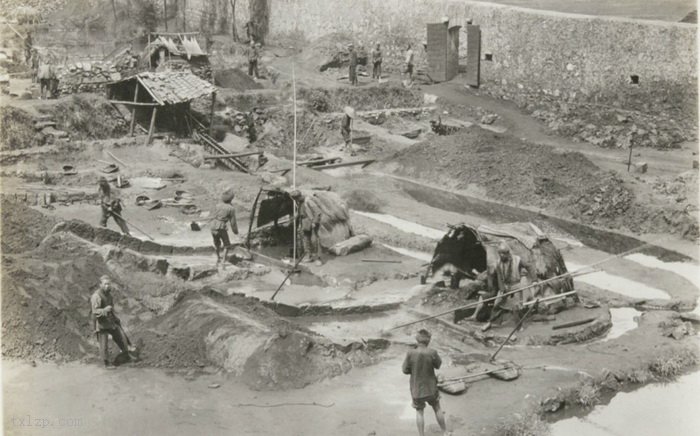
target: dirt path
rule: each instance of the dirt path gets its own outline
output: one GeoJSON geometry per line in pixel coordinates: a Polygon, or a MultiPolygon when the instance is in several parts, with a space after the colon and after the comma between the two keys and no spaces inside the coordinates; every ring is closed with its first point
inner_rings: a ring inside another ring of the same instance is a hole
{"type": "MultiPolygon", "coordinates": [[[[466,88],[457,81],[423,87],[426,93],[433,94],[453,104],[472,106],[479,106],[491,112],[498,114],[501,118],[497,123],[506,127],[509,133],[525,140],[551,146],[563,151],[576,151],[584,154],[597,165],[604,169],[626,172],[628,156],[628,150],[616,149],[605,149],[581,142],[577,142],[548,133],[542,124],[530,116],[523,113],[514,103],[485,96],[466,88]]],[[[669,175],[674,176],[691,169],[692,160],[697,159],[698,145],[691,143],[684,143],[681,150],[673,150],[665,151],[648,148],[641,148],[633,150],[633,162],[645,162],[649,164],[648,175],[655,176],[669,175]]]]}

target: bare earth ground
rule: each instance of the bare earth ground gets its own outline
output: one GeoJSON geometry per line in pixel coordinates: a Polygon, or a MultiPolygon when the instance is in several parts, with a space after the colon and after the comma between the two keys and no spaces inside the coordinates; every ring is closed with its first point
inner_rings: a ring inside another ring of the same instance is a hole
{"type": "MultiPolygon", "coordinates": [[[[355,229],[374,237],[374,248],[343,258],[325,257],[325,265],[309,269],[319,280],[306,280],[306,275],[286,286],[277,301],[292,305],[330,305],[336,308],[390,304],[392,309],[353,315],[281,317],[233,292],[267,300],[285,275],[280,266],[236,265],[198,281],[185,281],[170,274],[164,277],[152,269],[140,270],[141,258],[117,257],[108,244],[83,241],[61,232],[42,242],[54,221],[77,219],[96,225],[100,209],[88,200],[66,205],[38,206],[14,218],[12,204],[3,203],[3,268],[17,293],[10,299],[3,295],[3,335],[32,330],[31,339],[3,344],[3,394],[6,399],[4,429],[9,434],[41,434],[36,425],[50,425],[52,434],[101,433],[231,434],[290,434],[390,435],[416,432],[406,379],[399,367],[415,327],[396,331],[386,349],[372,350],[362,345],[348,353],[336,347],[380,338],[382,329],[418,317],[407,309],[435,312],[442,307],[430,304],[427,287],[420,287],[416,274],[424,262],[392,251],[381,244],[430,254],[437,240],[352,212],[355,229]],[[108,372],[95,364],[96,348],[84,325],[86,300],[99,275],[107,272],[118,278],[122,289],[118,308],[134,338],[143,342],[144,360],[108,372]],[[271,354],[279,359],[265,362],[283,385],[308,376],[311,384],[271,392],[249,384],[251,368],[271,354]],[[319,353],[284,361],[285,352],[297,352],[289,338],[310,339],[319,353]],[[298,376],[294,369],[318,363],[318,380],[307,371],[298,376]],[[365,258],[401,261],[397,264],[366,265],[365,258]],[[43,312],[68,317],[66,323],[43,319],[43,312]],[[29,429],[23,417],[41,418],[29,429]],[[66,333],[53,344],[53,331],[66,333]],[[158,366],[159,358],[168,359],[167,369],[158,366]],[[221,348],[220,338],[233,341],[221,348]]],[[[485,378],[472,383],[466,395],[442,397],[453,434],[504,434],[503,426],[541,408],[543,400],[566,401],[567,413],[588,411],[582,389],[593,389],[595,400],[603,402],[620,389],[630,389],[695,367],[698,336],[682,335],[679,340],[665,336],[668,325],[679,325],[677,311],[649,310],[639,315],[637,327],[610,341],[594,339],[582,344],[530,347],[519,343],[507,346],[499,357],[523,366],[521,377],[511,383],[485,378]]],[[[266,175],[246,175],[217,168],[195,167],[186,161],[200,163],[202,152],[196,144],[167,144],[162,138],[146,148],[138,137],[48,145],[35,155],[3,151],[3,193],[93,194],[100,167],[114,155],[125,163],[120,170],[133,181],[138,177],[161,178],[166,187],[157,191],[136,185],[121,191],[126,203],[125,216],[161,244],[203,247],[210,245],[207,226],[200,233],[189,230],[190,221],[204,222],[222,188],[234,185],[239,226],[247,231],[251,204],[266,175]],[[133,203],[138,193],[165,200],[183,190],[193,195],[198,211],[190,216],[175,206],[150,211],[133,203]],[[59,176],[62,164],[76,165],[78,176],[59,176]]],[[[361,190],[364,203],[349,202],[352,209],[376,205],[376,211],[445,232],[447,223],[509,221],[497,207],[487,213],[430,206],[409,194],[402,181],[377,172],[396,162],[391,157],[420,146],[419,141],[449,141],[449,137],[424,136],[416,141],[395,138],[388,128],[358,121],[357,128],[373,133],[372,145],[359,156],[384,159],[376,169],[321,172],[300,168],[296,177],[299,186],[329,186],[346,199],[361,190]]],[[[665,292],[690,311],[698,298],[697,280],[623,258],[601,266],[614,279],[611,290],[577,281],[583,300],[602,305],[593,312],[606,314],[608,308],[669,303],[635,296],[646,286],[665,292]]],[[[506,103],[470,93],[454,82],[423,87],[415,92],[434,94],[453,105],[479,106],[500,116],[493,128],[558,151],[578,151],[588,164],[603,170],[624,171],[625,150],[606,150],[548,135],[540,124],[506,103]]],[[[479,325],[430,323],[435,345],[448,365],[468,353],[489,354],[495,350],[471,337],[479,325]]],[[[688,169],[695,145],[686,145],[680,151],[641,150],[642,158],[652,162],[645,180],[657,177],[671,180],[688,169]]],[[[573,236],[555,227],[545,229],[557,238],[567,262],[584,266],[609,255],[602,250],[565,242],[573,236]]],[[[465,188],[428,175],[420,182],[527,208],[548,206],[489,193],[487,182],[465,188]]],[[[304,86],[346,87],[334,77],[297,68],[304,86]]],[[[667,234],[657,243],[698,258],[697,242],[667,234]]],[[[163,256],[169,263],[212,268],[213,255],[163,256]]],[[[339,136],[333,123],[322,132],[328,142],[313,152],[338,155],[339,136]]],[[[272,63],[285,81],[291,74],[291,58],[278,58],[272,63]]],[[[407,124],[427,127],[430,116],[388,121],[387,127],[407,124]]],[[[638,197],[650,191],[647,181],[628,185],[638,197]]],[[[562,323],[586,311],[561,313],[553,323],[562,323]]],[[[290,162],[273,158],[266,168],[286,168],[290,162]]],[[[22,101],[17,106],[32,110],[45,103],[22,101]]],[[[433,418],[428,412],[429,434],[438,434],[433,418]]],[[[510,326],[496,327],[495,335],[506,336],[510,326]]],[[[462,113],[451,113],[455,118],[479,124],[462,113]]],[[[286,247],[270,247],[283,255],[286,247]]],[[[536,329],[549,332],[549,323],[536,329]]]]}

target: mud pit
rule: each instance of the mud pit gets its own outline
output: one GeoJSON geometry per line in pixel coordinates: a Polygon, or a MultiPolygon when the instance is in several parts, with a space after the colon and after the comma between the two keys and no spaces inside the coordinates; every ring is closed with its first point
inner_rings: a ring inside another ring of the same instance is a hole
{"type": "MultiPolygon", "coordinates": [[[[358,118],[356,128],[371,135],[368,145],[357,149],[358,157],[383,159],[381,164],[362,169],[323,171],[298,168],[297,186],[330,188],[350,203],[354,229],[375,239],[371,248],[337,259],[324,252],[322,265],[309,265],[285,284],[273,303],[270,299],[289,269],[289,241],[263,248],[250,260],[235,259],[225,270],[215,267],[207,223],[221,190],[233,184],[239,229],[247,233],[251,206],[260,186],[272,183],[290,186],[292,177],[266,172],[290,168],[293,114],[289,92],[289,58],[279,56],[270,62],[281,71],[279,88],[260,80],[265,89],[222,94],[216,109],[227,135],[222,144],[233,152],[262,149],[271,161],[251,176],[203,164],[204,149],[186,138],[157,138],[152,146],[142,147],[144,137],[97,140],[103,132],[112,137],[124,124],[103,119],[102,131],[91,130],[80,116],[59,118],[59,128],[73,129],[73,137],[90,139],[4,153],[0,162],[11,202],[3,201],[3,358],[12,360],[6,378],[8,395],[28,400],[7,410],[21,414],[30,402],[48,413],[71,415],[87,401],[99,407],[114,401],[128,402],[133,418],[114,429],[189,434],[194,425],[201,433],[214,434],[236,428],[243,434],[400,434],[415,432],[414,414],[400,365],[417,329],[425,327],[433,331],[433,344],[445,360],[445,373],[464,371],[465,355],[490,356],[515,326],[507,321],[482,334],[479,323],[453,323],[452,314],[393,331],[387,338],[383,330],[467,303],[461,294],[419,280],[447,224],[534,221],[553,236],[572,270],[639,245],[644,232],[683,234],[687,214],[678,211],[694,193],[686,176],[643,181],[608,171],[586,153],[561,152],[548,145],[522,141],[504,109],[489,131],[470,126],[444,138],[430,132],[430,121],[446,111],[463,126],[480,124],[454,106],[393,84],[368,84],[352,90],[325,76],[300,70],[298,137],[302,158],[342,156],[338,112],[348,103],[360,111],[419,106],[415,112],[358,118]],[[138,361],[121,365],[111,376],[97,366],[96,342],[88,327],[88,298],[101,274],[109,274],[118,285],[117,310],[140,350],[138,361]],[[126,217],[156,240],[133,230],[134,239],[94,227],[100,217],[92,188],[105,161],[114,161],[108,152],[122,160],[119,173],[132,180],[132,187],[122,189],[126,217]],[[258,141],[252,144],[224,118],[255,108],[262,112],[258,141]],[[672,199],[672,215],[641,209],[640,184],[669,198],[650,197],[655,208],[672,199]],[[44,395],[31,395],[19,380],[32,373],[44,386],[44,395]],[[68,387],[65,380],[87,375],[99,388],[68,387]],[[135,204],[139,194],[165,203],[153,211],[135,204]],[[60,174],[62,164],[77,164],[80,173],[72,177],[60,174]],[[178,192],[186,192],[192,204],[175,202],[178,192]],[[415,139],[400,135],[411,130],[421,130],[415,139]],[[410,180],[375,174],[378,169],[410,180]],[[203,227],[199,233],[191,230],[193,220],[203,227]],[[155,430],[152,416],[164,423],[155,430]]],[[[504,347],[499,357],[520,367],[521,378],[508,383],[485,377],[472,381],[465,396],[442,396],[453,434],[510,434],[505,430],[560,417],[552,409],[584,413],[595,400],[697,367],[697,338],[680,315],[694,308],[699,293],[692,275],[696,249],[680,239],[646,248],[642,257],[616,259],[590,279],[574,281],[582,302],[548,319],[528,322],[504,347]],[[584,325],[553,331],[552,326],[593,317],[584,325]]],[[[99,422],[117,423],[114,415],[81,407],[88,431],[99,431],[99,422]]],[[[51,107],[83,109],[84,100],[66,99],[51,107]]],[[[499,113],[498,102],[488,110],[469,108],[469,114],[499,113]]]]}

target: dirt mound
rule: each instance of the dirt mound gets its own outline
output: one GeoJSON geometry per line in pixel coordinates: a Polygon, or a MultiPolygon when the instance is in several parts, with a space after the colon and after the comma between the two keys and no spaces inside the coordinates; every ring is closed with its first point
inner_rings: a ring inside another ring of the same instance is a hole
{"type": "Polygon", "coordinates": [[[358,110],[366,110],[421,106],[423,102],[423,94],[391,83],[386,83],[377,86],[358,88],[304,88],[299,91],[299,99],[305,100],[310,108],[319,112],[341,112],[345,106],[350,106],[358,110]]]}
{"type": "MultiPolygon", "coordinates": [[[[680,203],[674,205],[667,201],[659,201],[658,195],[638,199],[624,180],[613,172],[602,171],[581,153],[560,153],[547,146],[529,143],[507,135],[497,134],[473,127],[449,136],[440,136],[412,146],[397,153],[385,161],[385,168],[403,176],[416,178],[453,189],[466,191],[495,200],[528,207],[540,207],[555,215],[605,227],[641,233],[667,233],[679,234],[688,239],[694,239],[698,233],[697,216],[680,203]]],[[[683,178],[676,187],[665,185],[658,188],[692,192],[693,187],[683,178]]]]}
{"type": "Polygon", "coordinates": [[[44,135],[34,129],[34,117],[25,111],[11,106],[0,107],[0,148],[7,150],[21,149],[43,145],[45,141],[44,135]]]}
{"type": "Polygon", "coordinates": [[[3,199],[0,205],[2,234],[1,245],[3,254],[19,253],[34,249],[39,246],[43,238],[47,236],[54,225],[56,224],[56,220],[28,207],[21,203],[12,203],[3,199]]]}
{"type": "Polygon", "coordinates": [[[3,256],[2,293],[2,356],[28,359],[73,360],[84,358],[90,350],[95,351],[95,343],[89,323],[89,299],[91,291],[95,289],[101,275],[109,272],[99,254],[85,249],[83,244],[67,239],[50,238],[46,245],[37,249],[32,257],[25,256],[15,257],[3,256]]]}
{"type": "Polygon", "coordinates": [[[234,89],[238,91],[243,91],[255,89],[261,89],[264,87],[238,68],[230,68],[232,69],[219,70],[214,72],[214,83],[218,86],[229,89],[234,89]]]}
{"type": "Polygon", "coordinates": [[[489,198],[533,206],[546,206],[555,198],[559,198],[573,192],[582,192],[593,187],[600,181],[601,171],[581,153],[557,153],[550,147],[526,142],[513,137],[494,133],[474,127],[462,131],[455,135],[438,137],[409,147],[388,159],[400,174],[434,182],[455,189],[467,189],[474,186],[484,189],[489,198]]]}
{"type": "Polygon", "coordinates": [[[165,316],[154,319],[144,325],[142,337],[145,345],[142,355],[144,365],[173,368],[194,368],[198,366],[213,365],[223,368],[235,376],[242,376],[244,382],[252,388],[261,390],[299,388],[314,382],[346,372],[353,366],[371,363],[375,358],[375,352],[387,345],[378,343],[364,344],[353,344],[344,347],[334,344],[322,337],[294,325],[283,319],[256,299],[237,294],[225,296],[212,289],[205,289],[199,292],[185,293],[165,316]]]}
{"type": "MultiPolygon", "coordinates": [[[[265,149],[276,149],[276,155],[288,158],[292,157],[292,146],[294,138],[294,114],[292,108],[272,108],[266,111],[267,120],[263,126],[263,133],[258,133],[261,137],[256,144],[265,149]]],[[[308,153],[313,151],[316,147],[341,142],[339,124],[326,122],[318,115],[309,111],[299,111],[297,115],[297,153],[308,153]]]]}
{"type": "Polygon", "coordinates": [[[632,86],[621,88],[617,94],[592,94],[574,99],[575,93],[568,102],[565,95],[559,91],[544,93],[534,90],[513,89],[508,86],[495,85],[487,91],[495,97],[511,100],[534,117],[545,123],[549,129],[559,135],[590,143],[602,147],[650,147],[662,149],[677,148],[681,142],[697,139],[697,92],[680,85],[671,89],[667,86],[657,86],[653,83],[645,83],[643,87],[632,86]]]}
{"type": "Polygon", "coordinates": [[[127,132],[127,122],[120,117],[112,105],[103,97],[92,94],[81,94],[62,99],[55,105],[39,108],[43,112],[50,116],[62,130],[69,132],[74,139],[101,139],[119,137],[127,132]]]}

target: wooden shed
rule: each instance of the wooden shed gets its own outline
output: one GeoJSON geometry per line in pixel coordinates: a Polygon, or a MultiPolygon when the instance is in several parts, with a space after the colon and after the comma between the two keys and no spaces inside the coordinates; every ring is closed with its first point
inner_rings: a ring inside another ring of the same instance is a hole
{"type": "Polygon", "coordinates": [[[189,135],[192,131],[194,121],[190,113],[190,105],[192,100],[210,95],[212,112],[216,94],[216,88],[211,84],[201,79],[188,71],[167,71],[165,72],[144,72],[119,81],[108,84],[107,90],[110,103],[124,105],[130,109],[131,115],[130,135],[133,135],[135,124],[148,125],[148,138],[146,143],[149,144],[156,128],[175,132],[182,135],[189,135]]]}
{"type": "Polygon", "coordinates": [[[434,81],[439,82],[448,81],[455,77],[459,70],[459,36],[460,26],[449,26],[449,21],[445,21],[440,23],[431,23],[427,24],[427,43],[428,75],[434,81]]]}

